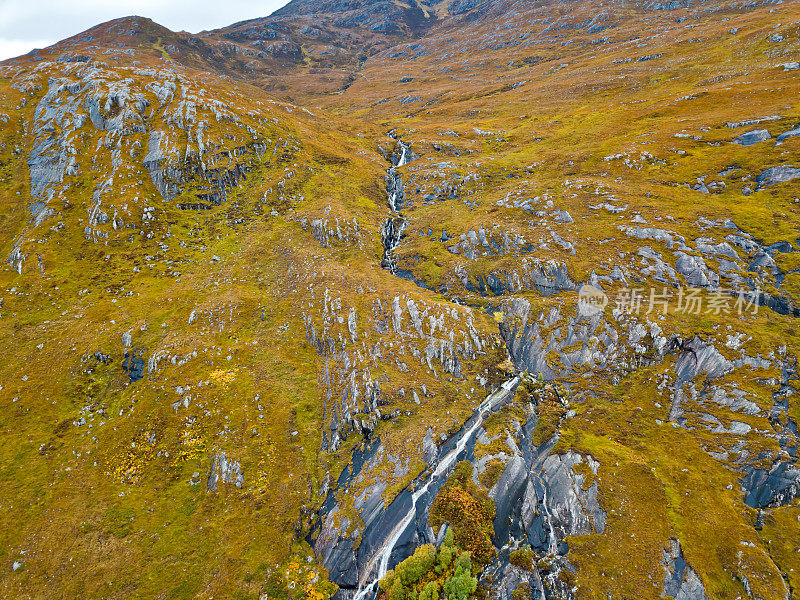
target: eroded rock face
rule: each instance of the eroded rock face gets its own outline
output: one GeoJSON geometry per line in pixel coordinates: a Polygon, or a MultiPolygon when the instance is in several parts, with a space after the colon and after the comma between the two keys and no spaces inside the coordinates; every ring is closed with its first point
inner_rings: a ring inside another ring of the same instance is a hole
{"type": "Polygon", "coordinates": [[[352,538],[346,534],[351,524],[349,519],[341,515],[338,507],[334,507],[325,517],[323,524],[314,545],[315,554],[322,564],[326,565],[330,572],[330,580],[343,587],[352,588],[357,587],[358,575],[352,538]]]}
{"type": "Polygon", "coordinates": [[[706,265],[704,260],[700,257],[688,255],[682,252],[678,252],[674,270],[685,276],[687,284],[694,287],[707,287],[719,285],[719,277],[714,273],[710,272],[706,265]]]}
{"type": "Polygon", "coordinates": [[[675,371],[679,381],[684,382],[690,381],[701,373],[706,373],[709,378],[718,378],[733,369],[733,363],[724,357],[712,344],[708,344],[697,336],[691,340],[680,345],[681,352],[675,367],[675,371]]]}
{"type": "Polygon", "coordinates": [[[508,346],[510,356],[519,369],[540,375],[548,381],[586,366],[597,369],[612,368],[631,368],[643,361],[655,360],[668,350],[667,340],[658,324],[648,319],[630,318],[620,311],[612,312],[613,320],[606,320],[601,312],[589,315],[563,313],[556,306],[547,312],[533,313],[528,300],[517,298],[504,304],[504,321],[501,327],[501,332],[508,346]],[[552,359],[558,355],[558,363],[552,359]]]}
{"type": "MultiPolygon", "coordinates": [[[[568,452],[562,455],[550,455],[544,462],[541,476],[548,491],[549,512],[556,525],[563,533],[562,537],[603,532],[605,528],[606,514],[600,507],[598,499],[598,484],[594,483],[586,489],[582,487],[586,476],[575,472],[573,468],[584,461],[583,457],[573,452],[568,452]]],[[[599,465],[590,455],[586,459],[592,471],[596,473],[599,465]]]]}
{"type": "Polygon", "coordinates": [[[532,590],[543,590],[542,583],[537,571],[532,572],[526,569],[521,568],[508,562],[504,562],[494,567],[490,567],[491,573],[494,580],[491,590],[492,597],[498,600],[510,600],[515,590],[521,586],[528,585],[532,590]]]}
{"type": "Polygon", "coordinates": [[[577,290],[579,286],[571,280],[564,264],[553,260],[544,261],[540,259],[521,260],[521,268],[502,272],[471,274],[469,267],[464,267],[456,273],[465,289],[484,295],[491,295],[500,296],[509,293],[517,293],[527,290],[534,290],[545,296],[553,295],[563,291],[577,290]]]}
{"type": "Polygon", "coordinates": [[[529,481],[530,476],[529,465],[521,455],[515,454],[509,458],[505,468],[498,481],[489,492],[489,496],[494,500],[496,509],[494,524],[495,533],[494,544],[500,548],[508,538],[511,519],[521,510],[520,504],[529,481]]]}
{"type": "MultiPolygon", "coordinates": [[[[384,382],[373,376],[373,362],[396,365],[403,371],[408,371],[407,361],[418,360],[426,369],[429,384],[443,376],[463,378],[463,365],[476,360],[485,353],[488,340],[485,334],[477,329],[471,311],[448,305],[428,303],[405,294],[373,298],[373,310],[366,314],[342,306],[341,298],[326,290],[324,298],[324,306],[320,314],[303,311],[301,317],[305,325],[306,338],[326,364],[322,377],[328,401],[326,430],[323,435],[323,448],[335,451],[353,430],[368,436],[379,421],[392,418],[398,413],[381,409],[387,403],[384,382]],[[378,336],[368,347],[360,347],[365,337],[378,336]]],[[[418,398],[429,395],[424,381],[418,381],[411,389],[399,388],[395,393],[402,397],[418,398]]]]}
{"type": "MultiPolygon", "coordinates": [[[[339,598],[351,597],[361,583],[369,563],[393,528],[410,508],[410,493],[403,492],[387,505],[383,497],[388,482],[381,469],[386,453],[378,440],[355,451],[353,461],[340,476],[335,489],[330,492],[320,512],[321,525],[313,542],[314,551],[318,558],[330,571],[330,579],[340,587],[339,598]],[[340,504],[353,495],[352,508],[347,510],[347,516],[340,504]]],[[[415,527],[409,527],[408,534],[397,546],[395,564],[412,553],[419,541],[415,527]]]]}
{"type": "Polygon", "coordinates": [[[506,468],[490,492],[496,506],[494,543],[499,552],[485,574],[491,578],[490,591],[493,598],[508,600],[521,584],[530,586],[533,597],[572,598],[572,590],[558,574],[563,569],[574,570],[570,564],[566,537],[600,533],[605,530],[606,514],[599,504],[597,482],[584,489],[584,475],[575,471],[574,467],[584,462],[596,474],[599,464],[591,456],[583,457],[577,453],[551,454],[556,439],[549,440],[540,446],[531,448],[529,437],[536,419],[519,430],[516,442],[508,441],[509,448],[514,454],[507,458],[506,468]],[[529,544],[539,557],[545,558],[546,567],[532,565],[524,570],[509,562],[510,552],[529,544]]]}

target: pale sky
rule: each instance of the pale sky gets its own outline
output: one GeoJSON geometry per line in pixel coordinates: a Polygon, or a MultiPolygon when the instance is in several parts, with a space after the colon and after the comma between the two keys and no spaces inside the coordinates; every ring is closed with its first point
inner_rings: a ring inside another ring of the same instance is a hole
{"type": "Polygon", "coordinates": [[[0,60],[17,56],[28,52],[34,48],[42,48],[83,31],[97,24],[119,17],[134,15],[147,17],[173,30],[195,32],[226,26],[245,19],[267,16],[285,4],[288,0],[262,0],[255,2],[244,0],[28,0],[0,0],[0,60]]]}

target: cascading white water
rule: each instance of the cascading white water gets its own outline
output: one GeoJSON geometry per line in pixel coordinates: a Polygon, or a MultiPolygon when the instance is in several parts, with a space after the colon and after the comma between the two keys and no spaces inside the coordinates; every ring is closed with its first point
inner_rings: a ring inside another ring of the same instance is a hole
{"type": "Polygon", "coordinates": [[[547,503],[547,488],[543,485],[544,490],[542,504],[549,530],[548,551],[548,555],[555,555],[557,552],[557,540],[552,522],[552,520],[547,503]]]}
{"type": "Polygon", "coordinates": [[[384,224],[382,231],[382,236],[384,248],[384,255],[381,264],[382,267],[393,273],[397,270],[393,255],[394,250],[399,246],[402,236],[407,224],[404,219],[389,218],[384,224]]]}
{"type": "MultiPolygon", "coordinates": [[[[376,594],[378,583],[387,573],[391,556],[398,542],[416,517],[417,502],[427,493],[433,483],[442,478],[448,472],[496,403],[501,398],[518,383],[520,378],[516,377],[502,384],[501,389],[490,395],[476,408],[472,425],[461,434],[454,447],[437,465],[424,484],[411,495],[411,506],[405,515],[392,529],[377,551],[369,560],[361,576],[354,600],[369,600],[376,594]],[[364,579],[370,576],[374,571],[375,575],[370,583],[365,584],[364,579]]],[[[395,272],[395,265],[392,253],[399,244],[406,222],[399,213],[400,205],[398,187],[402,190],[402,184],[394,166],[403,166],[409,162],[407,145],[398,140],[401,152],[397,165],[390,167],[387,172],[389,185],[388,194],[389,207],[395,215],[387,219],[382,230],[384,245],[384,257],[381,265],[391,272],[395,272]]]]}
{"type": "MultiPolygon", "coordinates": [[[[547,490],[546,485],[542,482],[543,491],[542,506],[548,527],[548,556],[555,557],[558,551],[558,545],[554,527],[552,523],[552,518],[547,503],[547,490]]],[[[544,577],[543,579],[539,573],[540,584],[541,582],[540,595],[540,600],[546,600],[546,596],[544,588],[544,577]]],[[[559,572],[557,568],[556,573],[559,572]]]]}
{"type": "Polygon", "coordinates": [[[432,483],[446,475],[449,470],[466,447],[472,437],[491,412],[498,400],[502,399],[518,382],[520,378],[516,377],[503,383],[500,389],[490,395],[478,406],[473,414],[474,420],[471,426],[463,431],[452,450],[440,460],[424,485],[412,493],[412,504],[405,516],[394,527],[381,546],[366,565],[362,577],[367,577],[375,568],[377,563],[377,572],[373,580],[365,586],[361,581],[353,600],[369,600],[375,592],[379,581],[386,575],[391,555],[397,543],[416,516],[416,505],[418,500],[427,493],[432,483]]]}
{"type": "Polygon", "coordinates": [[[393,214],[385,221],[381,232],[384,246],[384,255],[382,261],[382,267],[395,274],[396,268],[392,252],[399,246],[402,235],[406,225],[406,221],[400,213],[403,203],[403,190],[401,176],[396,173],[396,166],[402,166],[408,163],[408,146],[402,142],[398,140],[401,152],[397,165],[391,166],[387,171],[387,198],[389,207],[393,214]]]}
{"type": "Polygon", "coordinates": [[[387,172],[390,183],[390,192],[388,196],[388,203],[392,212],[398,212],[399,207],[398,204],[398,195],[397,186],[401,185],[399,177],[395,172],[395,167],[391,167],[387,172]]]}
{"type": "Polygon", "coordinates": [[[400,141],[398,143],[401,148],[401,155],[399,160],[397,166],[402,166],[408,162],[408,160],[406,156],[408,147],[407,145],[400,141]]]}

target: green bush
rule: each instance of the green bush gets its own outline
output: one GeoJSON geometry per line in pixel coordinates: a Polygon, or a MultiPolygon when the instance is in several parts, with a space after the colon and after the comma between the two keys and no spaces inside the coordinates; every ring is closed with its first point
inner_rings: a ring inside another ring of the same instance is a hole
{"type": "Polygon", "coordinates": [[[458,572],[459,570],[469,572],[471,572],[471,554],[467,551],[461,552],[455,563],[454,567],[454,571],[458,572]]]}
{"type": "Polygon", "coordinates": [[[396,577],[393,582],[389,590],[388,595],[388,600],[406,600],[407,591],[405,587],[404,587],[400,578],[396,577]]]}
{"type": "Polygon", "coordinates": [[[389,570],[379,582],[379,587],[383,592],[388,593],[393,585],[396,578],[395,570],[389,570]]]}
{"type": "Polygon", "coordinates": [[[443,569],[447,569],[450,565],[452,561],[454,550],[451,546],[443,545],[439,552],[438,561],[439,566],[443,569]]]}
{"type": "Polygon", "coordinates": [[[429,543],[418,548],[413,555],[399,564],[395,570],[403,585],[407,587],[421,580],[434,566],[436,562],[436,548],[429,543]]]}
{"type": "Polygon", "coordinates": [[[450,526],[446,531],[444,540],[443,545],[447,547],[454,547],[454,535],[453,530],[450,526]]]}
{"type": "Polygon", "coordinates": [[[419,595],[418,600],[439,600],[438,584],[434,581],[426,583],[422,591],[419,595]]]}

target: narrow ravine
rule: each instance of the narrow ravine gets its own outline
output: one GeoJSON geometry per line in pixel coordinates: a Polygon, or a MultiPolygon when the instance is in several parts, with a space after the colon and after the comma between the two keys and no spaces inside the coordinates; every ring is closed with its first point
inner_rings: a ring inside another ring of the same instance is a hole
{"type": "MultiPolygon", "coordinates": [[[[406,556],[408,538],[416,535],[421,540],[426,540],[428,525],[428,514],[434,498],[449,476],[458,460],[469,459],[474,448],[477,433],[489,415],[501,407],[511,398],[520,380],[516,375],[486,397],[458,432],[440,446],[438,460],[403,493],[399,494],[386,509],[386,514],[393,514],[393,519],[381,527],[388,533],[377,544],[369,557],[359,570],[357,587],[354,591],[353,600],[373,600],[377,597],[379,581],[406,556]]],[[[384,221],[381,232],[384,249],[381,266],[392,274],[399,276],[394,252],[401,242],[407,223],[401,211],[404,203],[404,192],[402,178],[396,169],[408,163],[411,155],[409,146],[396,137],[397,145],[393,157],[399,156],[386,171],[387,193],[387,204],[391,211],[390,216],[384,221]]]]}
{"type": "MultiPolygon", "coordinates": [[[[509,397],[511,392],[519,382],[519,378],[515,377],[505,383],[481,403],[459,432],[442,445],[443,455],[425,478],[416,482],[416,490],[412,492],[410,506],[389,531],[359,575],[359,581],[354,600],[372,600],[377,596],[379,583],[392,565],[392,559],[399,541],[404,537],[412,523],[417,522],[417,530],[425,530],[432,497],[445,481],[459,457],[466,456],[468,447],[474,446],[475,433],[493,411],[509,397]]],[[[402,212],[404,196],[402,177],[395,169],[409,163],[410,150],[408,145],[397,138],[397,145],[400,155],[396,162],[387,171],[387,203],[392,212],[382,226],[382,237],[384,250],[381,266],[393,274],[398,274],[394,252],[399,245],[407,224],[402,212]]]]}
{"type": "Polygon", "coordinates": [[[557,554],[557,546],[558,542],[552,522],[552,518],[547,503],[547,490],[543,483],[542,485],[543,491],[542,506],[548,527],[548,555],[553,556],[557,554]]]}
{"type": "Polygon", "coordinates": [[[412,494],[410,507],[389,533],[366,565],[359,578],[359,586],[353,600],[373,600],[377,595],[379,582],[393,565],[391,561],[393,554],[398,543],[413,522],[418,522],[417,530],[424,530],[428,519],[428,513],[433,495],[444,483],[460,457],[466,456],[474,444],[476,431],[481,427],[488,416],[503,405],[512,396],[515,388],[519,382],[519,377],[515,377],[503,383],[499,389],[490,395],[479,405],[460,431],[447,441],[442,448],[452,448],[441,456],[433,469],[422,479],[416,482],[417,488],[412,494]]]}

